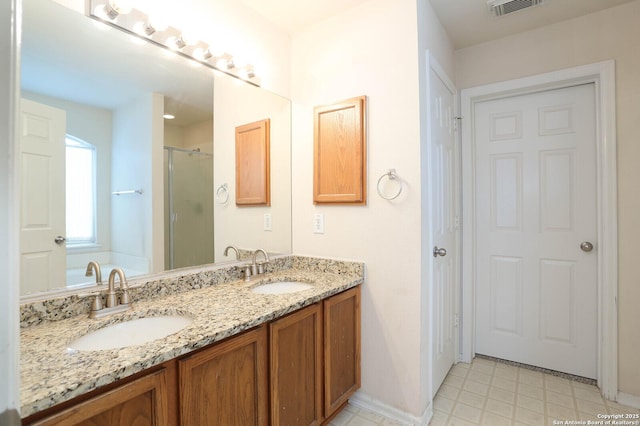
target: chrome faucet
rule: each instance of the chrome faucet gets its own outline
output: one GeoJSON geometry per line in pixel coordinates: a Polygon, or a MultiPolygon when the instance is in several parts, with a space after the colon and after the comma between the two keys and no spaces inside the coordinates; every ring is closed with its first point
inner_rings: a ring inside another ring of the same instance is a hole
{"type": "Polygon", "coordinates": [[[229,249],[233,249],[235,252],[236,256],[236,260],[240,260],[240,257],[238,249],[235,246],[231,245],[229,246],[227,246],[224,251],[224,256],[228,256],[229,249]]]}
{"type": "Polygon", "coordinates": [[[95,261],[90,261],[87,266],[85,274],[86,277],[89,277],[94,276],[94,272],[95,272],[95,276],[96,282],[98,285],[102,285],[102,280],[101,269],[99,263],[95,261]]]}
{"type": "Polygon", "coordinates": [[[252,275],[263,274],[264,272],[264,264],[269,262],[270,260],[267,252],[263,249],[260,248],[254,251],[252,260],[251,269],[252,275]],[[265,259],[264,263],[256,263],[257,254],[261,252],[263,254],[265,259]]]}

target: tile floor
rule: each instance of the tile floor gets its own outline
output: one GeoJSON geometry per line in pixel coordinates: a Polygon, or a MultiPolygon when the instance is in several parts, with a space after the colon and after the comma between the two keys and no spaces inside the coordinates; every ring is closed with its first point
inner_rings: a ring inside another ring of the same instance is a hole
{"type": "MultiPolygon", "coordinates": [[[[506,425],[525,426],[542,426],[553,425],[554,420],[569,421],[578,421],[599,420],[597,414],[640,414],[640,410],[635,409],[605,400],[601,397],[598,389],[594,386],[518,367],[476,358],[472,364],[459,363],[452,368],[434,399],[434,414],[429,426],[479,425],[496,426],[506,425]]],[[[398,425],[398,423],[363,409],[349,405],[329,424],[335,426],[359,426],[398,425]]],[[[640,421],[630,419],[634,424],[639,425],[640,421]]]]}
{"type": "Polygon", "coordinates": [[[403,426],[399,423],[395,422],[377,414],[364,409],[359,408],[349,404],[329,423],[329,426],[403,426]]]}
{"type": "Polygon", "coordinates": [[[521,425],[540,426],[553,425],[555,420],[567,421],[598,420],[598,414],[640,414],[639,410],[617,404],[603,399],[597,387],[523,368],[477,358],[471,364],[459,363],[452,368],[434,399],[434,414],[429,426],[454,425],[521,425]]]}

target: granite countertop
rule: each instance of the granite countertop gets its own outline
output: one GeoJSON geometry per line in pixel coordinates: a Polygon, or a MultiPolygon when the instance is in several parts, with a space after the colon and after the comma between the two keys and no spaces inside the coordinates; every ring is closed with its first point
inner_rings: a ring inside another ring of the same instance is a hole
{"type": "Polygon", "coordinates": [[[246,330],[363,283],[363,277],[359,274],[344,274],[296,269],[289,269],[260,276],[247,283],[241,280],[225,283],[150,300],[133,301],[131,310],[99,319],[90,319],[84,315],[21,329],[21,416],[25,417],[156,365],[246,330]],[[68,349],[70,343],[85,334],[111,324],[131,319],[169,314],[188,315],[194,319],[190,325],[173,335],[137,346],[117,349],[82,352],[68,349]],[[272,281],[299,281],[313,284],[312,288],[300,292],[280,295],[263,295],[251,293],[250,288],[272,281]]]}

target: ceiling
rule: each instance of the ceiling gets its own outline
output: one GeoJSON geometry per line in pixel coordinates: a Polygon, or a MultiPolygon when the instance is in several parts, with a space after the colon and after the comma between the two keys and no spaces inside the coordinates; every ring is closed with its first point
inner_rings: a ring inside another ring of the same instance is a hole
{"type": "MultiPolygon", "coordinates": [[[[456,50],[465,47],[566,20],[636,0],[546,0],[542,5],[520,11],[498,18],[492,17],[487,10],[486,0],[430,0],[432,6],[449,35],[456,50]]],[[[291,34],[295,33],[317,22],[369,0],[239,0],[259,14],[291,34]]]]}

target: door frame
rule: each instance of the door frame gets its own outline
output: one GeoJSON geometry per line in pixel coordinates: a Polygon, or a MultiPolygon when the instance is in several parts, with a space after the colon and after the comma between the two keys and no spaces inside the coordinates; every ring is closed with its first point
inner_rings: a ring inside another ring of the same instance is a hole
{"type": "Polygon", "coordinates": [[[426,110],[428,125],[428,129],[426,141],[426,164],[428,169],[427,173],[426,194],[426,215],[428,222],[428,238],[427,250],[429,282],[428,290],[429,298],[430,325],[429,352],[428,357],[429,361],[430,399],[435,398],[435,391],[433,387],[433,345],[435,345],[435,319],[432,314],[436,311],[433,307],[435,300],[435,287],[430,284],[434,282],[434,259],[431,253],[434,246],[434,238],[432,230],[433,224],[433,205],[432,201],[433,189],[432,169],[428,166],[431,160],[431,151],[433,143],[431,135],[431,69],[438,76],[447,88],[453,95],[453,107],[454,133],[455,145],[454,160],[456,158],[454,178],[455,201],[454,210],[455,216],[453,221],[457,221],[455,241],[455,247],[449,249],[449,252],[456,255],[453,270],[454,274],[453,281],[453,300],[452,304],[455,308],[453,313],[454,329],[454,364],[459,361],[460,347],[460,329],[458,320],[460,315],[461,253],[461,235],[459,223],[461,209],[460,162],[460,131],[457,118],[460,106],[456,87],[443,68],[430,51],[426,51],[426,70],[427,106],[426,110]]]}
{"type": "Polygon", "coordinates": [[[597,258],[597,382],[604,397],[613,400],[617,397],[618,385],[617,292],[618,283],[617,190],[616,128],[615,107],[615,63],[612,60],[461,90],[462,135],[462,201],[463,221],[462,230],[462,316],[461,361],[470,362],[475,355],[475,244],[476,240],[475,217],[475,143],[472,132],[474,121],[473,111],[476,103],[491,100],[590,83],[595,83],[596,103],[597,220],[597,239],[598,243],[597,258]]]}

